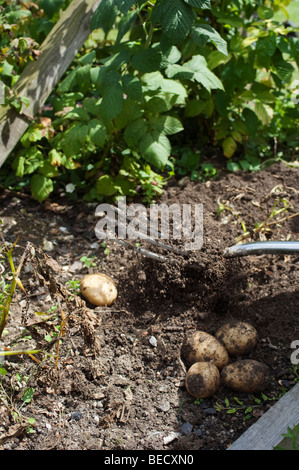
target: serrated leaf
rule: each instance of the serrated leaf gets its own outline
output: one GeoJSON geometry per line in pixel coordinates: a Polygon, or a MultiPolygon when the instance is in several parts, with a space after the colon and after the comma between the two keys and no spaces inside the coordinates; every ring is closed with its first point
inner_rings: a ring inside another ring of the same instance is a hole
{"type": "Polygon", "coordinates": [[[118,83],[117,83],[107,89],[106,89],[102,99],[99,105],[100,115],[104,121],[109,121],[113,119],[121,112],[123,105],[124,100],[122,86],[118,83]]]}
{"type": "Polygon", "coordinates": [[[95,11],[91,19],[90,26],[92,31],[95,29],[102,28],[106,34],[110,31],[115,22],[117,16],[118,10],[114,0],[102,0],[101,2],[95,11]]]}
{"type": "Polygon", "coordinates": [[[76,76],[80,66],[78,66],[70,72],[63,81],[62,81],[58,84],[58,88],[57,88],[59,93],[65,93],[73,89],[77,82],[77,80],[76,76]]]}
{"type": "Polygon", "coordinates": [[[88,130],[88,126],[82,123],[76,123],[65,132],[59,140],[59,144],[63,151],[66,157],[72,157],[77,155],[81,153],[83,146],[85,142],[88,130]]]}
{"type": "Polygon", "coordinates": [[[129,123],[124,132],[124,138],[129,147],[133,148],[138,145],[139,140],[147,133],[148,129],[147,122],[145,119],[141,118],[135,120],[130,123],[129,123]]]}
{"type": "Polygon", "coordinates": [[[184,64],[184,69],[188,69],[194,72],[194,80],[200,83],[209,91],[213,89],[223,89],[223,84],[215,74],[208,69],[206,61],[204,57],[200,55],[196,55],[189,61],[184,64]]]}
{"type": "Polygon", "coordinates": [[[37,201],[41,202],[48,198],[49,194],[53,191],[53,182],[51,179],[39,174],[34,174],[31,179],[31,189],[32,195],[37,201]]]}
{"type": "Polygon", "coordinates": [[[143,113],[143,109],[141,108],[141,104],[128,98],[123,101],[123,106],[120,113],[118,114],[114,120],[114,124],[117,129],[122,129],[126,127],[130,122],[141,117],[143,113]]]}
{"type": "Polygon", "coordinates": [[[230,136],[223,141],[222,146],[224,155],[228,158],[231,158],[235,152],[237,148],[237,145],[234,139],[230,136]]]}
{"type": "Polygon", "coordinates": [[[89,122],[88,126],[89,130],[89,136],[91,140],[95,145],[99,147],[103,147],[106,141],[107,136],[106,127],[99,121],[100,120],[94,119],[89,122]]]}
{"type": "Polygon", "coordinates": [[[139,143],[139,148],[141,155],[147,162],[161,170],[164,168],[168,161],[171,151],[171,147],[170,143],[168,139],[165,135],[160,133],[156,131],[152,131],[144,135],[141,139],[139,143]]]}
{"type": "Polygon", "coordinates": [[[181,43],[186,37],[190,31],[195,18],[195,14],[190,6],[186,4],[183,0],[164,0],[162,3],[162,32],[166,35],[168,39],[172,44],[181,43]]]}
{"type": "Polygon", "coordinates": [[[216,30],[209,25],[204,24],[200,24],[193,28],[191,35],[193,39],[198,45],[203,46],[209,41],[213,43],[216,46],[217,50],[225,55],[228,55],[227,46],[226,42],[220,35],[216,30]]]}
{"type": "Polygon", "coordinates": [[[293,73],[295,69],[294,68],[292,64],[281,59],[282,60],[274,61],[274,70],[279,78],[283,81],[288,82],[292,80],[293,73]]]}
{"type": "Polygon", "coordinates": [[[156,118],[152,118],[149,120],[149,124],[151,128],[152,129],[159,132],[169,135],[175,134],[182,131],[184,129],[182,124],[181,122],[177,117],[173,116],[162,115],[156,118]]]}
{"type": "Polygon", "coordinates": [[[211,9],[211,1],[209,0],[184,0],[185,2],[191,6],[198,8],[205,9],[211,9]]]}
{"type": "Polygon", "coordinates": [[[258,101],[257,101],[254,106],[254,110],[256,114],[259,118],[265,125],[269,125],[273,117],[273,109],[269,106],[258,101]]]}
{"type": "Polygon", "coordinates": [[[116,40],[116,43],[119,43],[127,33],[130,30],[131,26],[137,17],[138,16],[136,11],[130,11],[126,14],[120,20],[118,26],[118,32],[116,40]]]}
{"type": "Polygon", "coordinates": [[[124,14],[126,14],[131,7],[136,1],[137,0],[116,0],[117,5],[120,11],[124,14]]]}
{"type": "Polygon", "coordinates": [[[77,107],[72,110],[65,115],[64,119],[78,120],[81,121],[88,121],[90,118],[89,114],[87,112],[84,108],[81,108],[77,107]]]}
{"type": "Polygon", "coordinates": [[[132,66],[137,70],[142,73],[150,73],[155,71],[160,68],[160,66],[162,59],[162,53],[152,48],[150,49],[142,49],[138,51],[133,55],[132,60],[132,66]]]}
{"type": "Polygon", "coordinates": [[[141,101],[143,97],[142,88],[140,80],[135,76],[133,74],[127,73],[129,74],[125,74],[122,78],[123,91],[126,96],[130,99],[138,101],[141,101]]]}
{"type": "Polygon", "coordinates": [[[90,76],[91,64],[87,64],[87,65],[80,66],[76,74],[76,82],[79,88],[82,92],[87,92],[90,88],[90,76]]]}

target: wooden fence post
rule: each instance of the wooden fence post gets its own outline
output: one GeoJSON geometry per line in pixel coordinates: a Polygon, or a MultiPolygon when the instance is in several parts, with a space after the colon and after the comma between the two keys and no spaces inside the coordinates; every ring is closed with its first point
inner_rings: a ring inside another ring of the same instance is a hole
{"type": "Polygon", "coordinates": [[[55,86],[71,63],[76,54],[90,33],[90,21],[93,13],[99,4],[101,0],[73,0],[69,6],[62,14],[59,20],[54,26],[40,48],[40,54],[37,60],[27,65],[13,89],[14,93],[18,96],[22,96],[27,98],[31,101],[29,107],[24,109],[24,113],[29,116],[29,119],[24,115],[9,107],[0,107],[0,167],[1,167],[29,125],[30,121],[37,114],[55,86]]]}

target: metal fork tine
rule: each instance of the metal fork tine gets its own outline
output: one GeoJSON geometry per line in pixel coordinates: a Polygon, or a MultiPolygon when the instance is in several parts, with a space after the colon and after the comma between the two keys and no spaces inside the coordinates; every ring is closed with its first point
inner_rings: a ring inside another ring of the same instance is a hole
{"type": "MultiPolygon", "coordinates": [[[[189,256],[189,253],[185,251],[167,244],[163,242],[158,241],[144,233],[135,231],[129,226],[129,230],[123,222],[116,221],[107,216],[105,217],[108,222],[116,223],[117,226],[121,228],[126,228],[130,235],[134,236],[135,239],[139,238],[159,247],[165,249],[169,251],[175,252],[184,256],[189,256]]],[[[129,216],[119,209],[120,208],[113,207],[113,210],[120,215],[125,215],[129,221],[133,221],[135,219],[129,216]]],[[[165,237],[162,232],[158,232],[159,237],[165,237]]],[[[148,219],[142,219],[147,222],[146,227],[148,226],[148,219]]],[[[152,252],[147,252],[150,253],[152,252]]],[[[161,255],[156,255],[159,256],[161,255]]]]}

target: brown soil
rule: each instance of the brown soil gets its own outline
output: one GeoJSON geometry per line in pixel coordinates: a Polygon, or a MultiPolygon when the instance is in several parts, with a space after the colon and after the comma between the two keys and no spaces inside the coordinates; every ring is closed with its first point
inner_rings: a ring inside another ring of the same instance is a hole
{"type": "Polygon", "coordinates": [[[106,253],[94,233],[96,223],[95,204],[67,203],[63,199],[39,204],[27,196],[3,191],[0,200],[0,216],[4,221],[3,233],[6,241],[13,242],[20,235],[14,254],[17,264],[29,240],[35,246],[35,253],[27,253],[21,277],[27,296],[17,289],[3,340],[5,348],[21,350],[36,348],[49,352],[51,356],[35,355],[35,359],[27,355],[8,355],[1,366],[8,372],[1,379],[0,398],[0,444],[3,449],[62,450],[66,449],[127,450],[225,450],[296,382],[299,374],[291,364],[292,342],[299,339],[299,285],[298,256],[267,255],[228,259],[223,256],[224,248],[235,244],[237,236],[242,235],[241,218],[252,235],[250,239],[299,240],[299,217],[289,217],[299,211],[298,171],[283,165],[275,165],[260,173],[248,174],[224,174],[216,180],[204,183],[182,181],[170,183],[159,203],[203,203],[204,217],[204,246],[187,262],[178,255],[174,264],[155,261],[110,241],[106,253]],[[265,391],[254,395],[234,392],[221,385],[215,395],[203,400],[197,400],[187,393],[184,383],[186,367],[181,356],[181,349],[186,333],[199,328],[212,334],[224,323],[235,319],[247,321],[258,330],[259,340],[254,350],[245,356],[265,363],[270,368],[270,381],[265,391]],[[85,303],[80,296],[70,298],[66,288],[66,281],[80,279],[87,272],[101,272],[112,277],[118,288],[118,298],[111,307],[94,307],[85,303]],[[290,208],[271,218],[269,229],[254,233],[255,224],[266,220],[277,201],[277,208],[283,208],[283,200],[288,202],[290,208]],[[95,266],[86,267],[79,258],[94,256],[95,266]],[[220,201],[234,209],[217,215],[217,209],[220,201]],[[56,338],[59,324],[63,335],[56,361],[57,343],[56,338]],[[22,397],[30,387],[34,390],[33,398],[26,403],[22,397]],[[48,312],[51,307],[57,308],[49,320],[35,312],[48,312]],[[28,429],[27,418],[35,418],[35,424],[28,429]]]}

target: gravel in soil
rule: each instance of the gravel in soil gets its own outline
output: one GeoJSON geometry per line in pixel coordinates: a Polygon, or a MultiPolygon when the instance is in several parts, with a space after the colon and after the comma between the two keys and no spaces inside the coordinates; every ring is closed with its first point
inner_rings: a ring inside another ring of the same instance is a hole
{"type": "Polygon", "coordinates": [[[13,243],[19,235],[14,254],[16,265],[27,248],[21,279],[27,295],[17,289],[1,346],[16,350],[43,349],[48,355],[9,355],[1,365],[7,372],[1,379],[0,398],[0,447],[7,450],[62,450],[66,449],[83,450],[222,450],[227,448],[297,381],[298,373],[291,362],[292,342],[299,339],[299,287],[298,256],[266,255],[234,259],[223,258],[224,248],[235,244],[236,238],[244,234],[241,221],[250,234],[249,240],[299,240],[298,193],[298,171],[283,165],[275,165],[261,172],[252,174],[223,174],[216,180],[206,182],[172,181],[158,203],[203,204],[203,245],[187,262],[177,254],[175,263],[156,262],[110,240],[104,247],[95,234],[95,204],[71,203],[62,198],[39,204],[27,195],[3,191],[0,197],[0,216],[5,240],[13,243]],[[231,391],[222,385],[214,396],[198,401],[188,394],[184,384],[186,368],[181,356],[181,349],[186,333],[198,329],[214,334],[224,322],[237,319],[248,322],[258,330],[259,340],[256,348],[245,356],[266,363],[270,369],[271,380],[266,390],[253,396],[231,391]],[[74,294],[68,281],[80,280],[83,275],[92,272],[102,272],[115,280],[119,295],[111,307],[94,307],[85,303],[81,296],[74,294]],[[267,220],[267,230],[256,230],[257,224],[267,220]],[[268,218],[275,207],[282,211],[268,218]],[[28,428],[28,418],[33,418],[36,422],[28,428]],[[26,401],[28,390],[34,395],[26,401]]]}

